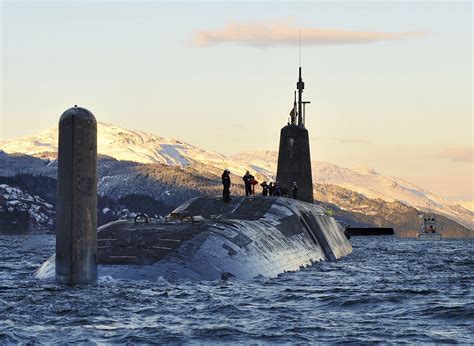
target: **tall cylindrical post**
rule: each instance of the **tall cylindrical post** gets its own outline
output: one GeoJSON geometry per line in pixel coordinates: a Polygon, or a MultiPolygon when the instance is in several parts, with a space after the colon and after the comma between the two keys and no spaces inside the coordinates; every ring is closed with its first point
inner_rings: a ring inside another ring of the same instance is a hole
{"type": "Polygon", "coordinates": [[[56,217],[56,281],[61,284],[74,285],[83,285],[97,282],[97,124],[94,115],[86,109],[76,106],[65,111],[62,115],[59,122],[58,165],[58,179],[56,217]]]}

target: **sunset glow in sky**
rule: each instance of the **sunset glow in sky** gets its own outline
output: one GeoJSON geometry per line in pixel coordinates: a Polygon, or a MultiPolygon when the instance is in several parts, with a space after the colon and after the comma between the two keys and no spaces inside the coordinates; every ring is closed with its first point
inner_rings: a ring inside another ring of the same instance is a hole
{"type": "Polygon", "coordinates": [[[36,133],[56,125],[61,113],[75,104],[89,108],[100,121],[180,139],[204,148],[228,154],[259,149],[277,150],[280,128],[286,123],[292,104],[299,60],[299,35],[301,31],[303,77],[306,84],[304,97],[312,102],[307,107],[307,125],[311,140],[312,158],[348,167],[364,165],[387,175],[403,178],[453,200],[473,200],[472,35],[472,3],[428,2],[417,3],[403,2],[307,2],[295,3],[285,2],[175,3],[154,1],[138,2],[81,2],[2,1],[1,6],[1,104],[0,141],[36,133]]]}

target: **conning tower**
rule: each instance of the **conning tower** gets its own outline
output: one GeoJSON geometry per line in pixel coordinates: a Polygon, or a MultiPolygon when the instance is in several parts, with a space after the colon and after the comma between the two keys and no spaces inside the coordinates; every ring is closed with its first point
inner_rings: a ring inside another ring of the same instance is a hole
{"type": "Polygon", "coordinates": [[[295,101],[292,111],[290,113],[290,121],[287,126],[281,128],[279,151],[277,173],[277,180],[281,186],[290,190],[295,181],[298,186],[298,199],[304,201],[313,203],[313,189],[311,163],[308,131],[305,127],[305,105],[311,102],[302,100],[302,96],[304,88],[304,83],[302,77],[302,69],[300,65],[299,70],[299,76],[297,84],[298,102],[295,101]]]}

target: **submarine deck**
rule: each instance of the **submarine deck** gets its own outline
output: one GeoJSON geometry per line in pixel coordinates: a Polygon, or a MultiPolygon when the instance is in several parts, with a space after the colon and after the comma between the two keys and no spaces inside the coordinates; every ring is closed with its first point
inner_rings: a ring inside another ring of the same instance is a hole
{"type": "Polygon", "coordinates": [[[164,221],[152,219],[147,222],[136,222],[132,220],[121,220],[113,222],[99,229],[98,238],[98,258],[100,264],[149,264],[159,261],[187,240],[192,238],[209,229],[209,220],[225,224],[224,219],[247,220],[260,220],[275,201],[271,198],[266,199],[249,197],[251,198],[237,198],[225,204],[220,198],[202,198],[194,199],[183,205],[170,214],[170,220],[164,221]]]}
{"type": "Polygon", "coordinates": [[[298,254],[293,249],[304,248],[305,263],[324,259],[333,260],[347,254],[350,250],[337,251],[333,245],[342,239],[337,239],[339,234],[345,239],[341,232],[337,232],[337,227],[333,219],[326,216],[321,208],[315,205],[280,197],[251,196],[235,198],[226,204],[220,198],[198,197],[187,202],[173,211],[167,220],[151,220],[147,222],[134,222],[134,220],[119,220],[103,226],[98,231],[98,264],[107,265],[127,264],[132,265],[150,265],[177,254],[184,261],[197,252],[208,239],[217,236],[219,242],[211,252],[223,251],[222,256],[232,257],[241,252],[249,251],[249,247],[257,247],[255,252],[268,257],[270,253],[284,253],[290,249],[293,257],[298,254]],[[325,232],[325,228],[332,228],[332,232],[325,232]],[[327,219],[332,219],[332,224],[327,224],[327,219]],[[319,221],[313,217],[319,217],[319,221]]]}

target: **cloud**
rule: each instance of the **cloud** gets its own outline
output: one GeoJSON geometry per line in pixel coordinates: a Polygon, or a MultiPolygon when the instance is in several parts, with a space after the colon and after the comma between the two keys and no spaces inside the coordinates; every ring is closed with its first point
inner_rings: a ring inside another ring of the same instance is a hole
{"type": "Polygon", "coordinates": [[[301,27],[295,25],[295,18],[290,17],[279,19],[254,23],[242,23],[234,22],[226,24],[222,29],[210,30],[199,30],[194,32],[193,37],[193,44],[199,47],[204,47],[224,43],[238,43],[244,45],[256,47],[264,47],[288,45],[298,45],[300,41],[300,31],[301,33],[301,40],[303,45],[323,45],[352,44],[371,43],[375,42],[397,40],[423,36],[427,33],[421,32],[397,32],[359,31],[340,29],[328,29],[301,27]]]}
{"type": "Polygon", "coordinates": [[[333,138],[333,141],[343,144],[370,144],[371,142],[369,140],[361,138],[333,138]]]}
{"type": "Polygon", "coordinates": [[[447,148],[436,154],[437,157],[445,159],[448,159],[455,162],[460,162],[473,163],[474,153],[473,148],[471,147],[459,147],[455,148],[447,148]]]}

